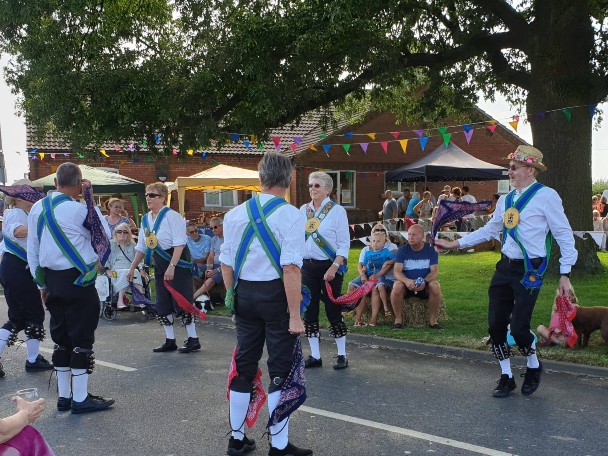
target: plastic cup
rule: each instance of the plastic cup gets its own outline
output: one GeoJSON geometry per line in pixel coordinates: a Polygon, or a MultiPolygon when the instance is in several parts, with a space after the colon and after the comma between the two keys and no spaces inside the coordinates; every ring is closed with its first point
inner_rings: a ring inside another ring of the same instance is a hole
{"type": "Polygon", "coordinates": [[[38,389],[36,388],[26,388],[28,389],[24,389],[17,391],[15,395],[22,398],[27,401],[34,401],[38,399],[39,399],[38,389]]]}

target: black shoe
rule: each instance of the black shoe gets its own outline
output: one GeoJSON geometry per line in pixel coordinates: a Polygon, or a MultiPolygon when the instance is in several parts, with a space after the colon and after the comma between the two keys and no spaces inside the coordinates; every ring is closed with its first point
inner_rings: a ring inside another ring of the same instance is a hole
{"type": "Polygon", "coordinates": [[[67,411],[71,409],[72,403],[72,402],[71,398],[69,398],[59,397],[57,401],[57,410],[61,412],[67,411]]]}
{"type": "Polygon", "coordinates": [[[317,359],[310,355],[309,357],[305,359],[305,368],[309,368],[322,367],[322,360],[321,358],[317,359]]]}
{"type": "Polygon", "coordinates": [[[339,355],[338,354],[336,363],[333,365],[333,369],[344,369],[348,367],[348,359],[343,355],[339,355]]]}
{"type": "Polygon", "coordinates": [[[165,343],[162,345],[158,347],[153,349],[153,352],[165,352],[176,351],[178,348],[175,339],[166,339],[165,343]]]}
{"type": "Polygon", "coordinates": [[[521,393],[525,395],[530,395],[534,393],[537,389],[540,383],[541,374],[543,369],[542,365],[539,361],[539,368],[527,368],[525,374],[520,375],[525,378],[521,389],[521,393]]]}
{"type": "Polygon", "coordinates": [[[313,456],[313,451],[309,449],[305,449],[299,448],[290,443],[288,443],[286,447],[280,450],[276,448],[271,446],[268,453],[268,456],[313,456]]]}
{"type": "Polygon", "coordinates": [[[5,371],[3,370],[3,366],[1,362],[0,364],[0,378],[4,378],[5,376],[5,371]]]}
{"type": "Polygon", "coordinates": [[[189,353],[193,351],[197,351],[201,349],[201,346],[198,337],[188,337],[183,347],[179,348],[179,352],[182,353],[189,353]]]}
{"type": "Polygon", "coordinates": [[[50,370],[54,369],[53,364],[46,360],[43,356],[39,354],[34,362],[30,362],[26,360],[25,367],[25,371],[33,371],[50,370]]]}
{"type": "Polygon", "coordinates": [[[87,398],[81,402],[77,402],[72,400],[71,409],[71,414],[81,414],[94,412],[101,411],[105,410],[109,408],[116,402],[112,399],[105,399],[100,396],[96,396],[88,394],[87,398]]]}
{"type": "Polygon", "coordinates": [[[498,398],[506,397],[516,388],[516,384],[514,378],[510,377],[506,374],[502,374],[499,380],[495,389],[493,390],[492,395],[494,397],[500,397],[498,398]]]}
{"type": "Polygon", "coordinates": [[[226,454],[230,456],[237,456],[244,455],[245,453],[253,451],[256,447],[255,441],[244,436],[243,440],[238,440],[231,436],[228,445],[228,449],[226,454]]]}

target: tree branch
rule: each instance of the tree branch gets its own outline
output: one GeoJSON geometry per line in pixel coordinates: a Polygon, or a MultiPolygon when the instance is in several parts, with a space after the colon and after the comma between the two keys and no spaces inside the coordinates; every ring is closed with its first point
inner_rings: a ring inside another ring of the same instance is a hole
{"type": "Polygon", "coordinates": [[[489,11],[502,21],[510,30],[519,34],[528,36],[530,28],[530,25],[522,15],[505,0],[472,0],[472,2],[485,10],[489,11]]]}
{"type": "Polygon", "coordinates": [[[531,77],[529,73],[516,70],[510,66],[508,61],[499,49],[488,53],[488,57],[493,70],[497,77],[506,83],[515,85],[529,91],[531,88],[531,77]]]}

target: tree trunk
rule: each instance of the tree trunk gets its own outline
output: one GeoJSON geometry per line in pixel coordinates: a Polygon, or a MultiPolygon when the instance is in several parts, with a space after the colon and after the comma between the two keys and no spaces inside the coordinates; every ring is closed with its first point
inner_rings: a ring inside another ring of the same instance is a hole
{"type": "MultiPolygon", "coordinates": [[[[536,18],[532,28],[529,57],[531,78],[527,99],[527,110],[530,121],[534,145],[543,153],[548,171],[539,175],[539,181],[555,189],[561,196],[566,214],[573,230],[592,231],[592,220],[590,197],[592,180],[591,167],[592,119],[586,107],[592,102],[589,78],[591,74],[591,53],[593,45],[593,34],[587,2],[579,0],[553,0],[546,2],[537,2],[536,18]]],[[[576,268],[600,266],[595,249],[581,248],[576,268]]]]}

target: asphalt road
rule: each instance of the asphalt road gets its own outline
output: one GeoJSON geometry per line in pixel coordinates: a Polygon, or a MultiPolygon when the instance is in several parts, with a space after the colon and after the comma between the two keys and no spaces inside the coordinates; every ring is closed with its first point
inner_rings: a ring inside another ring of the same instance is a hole
{"type": "MultiPolygon", "coordinates": [[[[308,399],[302,408],[292,416],[289,439],[297,445],[313,448],[316,455],[339,456],[436,454],[441,455],[604,455],[608,453],[608,414],[606,410],[608,383],[606,378],[551,371],[545,373],[539,391],[526,398],[518,392],[507,399],[492,398],[490,393],[499,375],[498,367],[489,357],[479,360],[419,354],[411,351],[381,348],[377,346],[348,344],[350,367],[342,372],[331,369],[335,347],[333,340],[323,339],[321,347],[325,367],[307,372],[308,399]]],[[[234,330],[228,319],[215,319],[215,323],[199,324],[202,350],[193,354],[152,353],[151,348],[165,340],[162,327],[138,314],[122,314],[113,322],[100,321],[95,348],[98,363],[90,382],[91,393],[116,398],[113,410],[87,415],[74,415],[56,412],[56,381],[46,373],[28,373],[24,372],[25,346],[8,348],[1,358],[8,376],[0,381],[0,412],[4,417],[12,411],[11,394],[24,387],[37,387],[48,401],[47,410],[36,424],[59,456],[110,455],[157,456],[224,455],[226,450],[228,406],[225,396],[228,367],[235,340],[234,330]]],[[[259,443],[252,455],[267,455],[267,438],[262,437],[267,416],[266,408],[248,435],[259,443]]],[[[514,359],[516,380],[519,387],[522,357],[514,359]]],[[[6,306],[2,298],[0,302],[0,322],[6,320],[6,306]]],[[[50,359],[51,340],[45,340],[43,354],[50,359]]],[[[175,329],[178,340],[186,339],[185,330],[180,327],[175,329]]]]}

